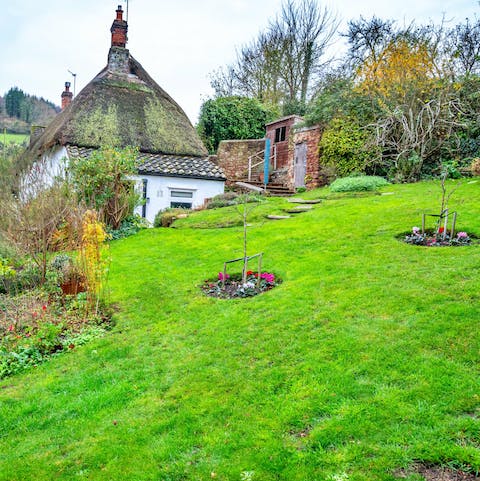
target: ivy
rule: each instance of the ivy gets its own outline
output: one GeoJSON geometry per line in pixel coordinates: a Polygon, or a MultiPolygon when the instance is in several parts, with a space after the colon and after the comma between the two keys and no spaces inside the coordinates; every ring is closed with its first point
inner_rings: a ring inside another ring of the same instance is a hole
{"type": "Polygon", "coordinates": [[[351,173],[363,173],[368,163],[376,158],[377,152],[373,149],[369,151],[368,146],[369,133],[365,130],[362,130],[355,122],[348,119],[337,118],[333,120],[329,126],[325,131],[320,142],[320,158],[322,164],[335,167],[337,175],[341,176],[345,176],[351,173]]]}

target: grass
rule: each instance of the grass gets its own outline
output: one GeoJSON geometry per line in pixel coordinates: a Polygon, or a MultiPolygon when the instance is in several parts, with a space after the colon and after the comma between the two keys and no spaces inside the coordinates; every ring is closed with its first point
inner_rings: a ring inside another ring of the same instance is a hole
{"type": "MultiPolygon", "coordinates": [[[[183,222],[182,228],[149,230],[112,244],[111,297],[122,308],[112,333],[26,373],[0,382],[0,480],[241,480],[318,480],[393,481],[395,471],[420,460],[480,471],[479,292],[480,247],[436,248],[414,247],[395,240],[395,235],[419,224],[421,212],[437,210],[440,189],[432,183],[386,186],[387,195],[327,200],[307,212],[283,221],[253,223],[249,231],[250,252],[265,251],[265,268],[281,276],[284,284],[262,295],[243,300],[222,300],[204,297],[197,286],[221,269],[223,261],[241,255],[241,227],[192,229],[183,222]]],[[[451,199],[451,206],[459,211],[458,228],[480,234],[480,182],[464,185],[451,199]]],[[[208,211],[197,214],[197,223],[208,218],[210,227],[214,224],[208,211]]],[[[225,224],[231,215],[223,208],[214,214],[222,217],[225,224]]],[[[273,199],[272,209],[280,208],[282,200],[273,199]]],[[[325,192],[307,193],[313,198],[325,192]]],[[[407,481],[419,480],[414,474],[407,481]]]]}
{"type": "Polygon", "coordinates": [[[5,144],[3,143],[10,144],[12,143],[21,144],[27,140],[29,136],[26,134],[13,134],[0,132],[0,143],[5,144]]]}

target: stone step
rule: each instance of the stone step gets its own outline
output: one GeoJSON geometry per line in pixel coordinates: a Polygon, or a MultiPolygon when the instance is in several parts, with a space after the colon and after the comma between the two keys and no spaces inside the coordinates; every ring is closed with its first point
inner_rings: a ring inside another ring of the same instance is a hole
{"type": "MultiPolygon", "coordinates": [[[[253,185],[264,187],[264,183],[258,180],[253,180],[249,181],[246,179],[242,179],[241,182],[247,183],[253,185]]],[[[267,185],[267,188],[272,187],[286,187],[284,184],[280,183],[269,182],[267,185]]]]}
{"type": "Polygon", "coordinates": [[[266,215],[267,219],[274,220],[281,220],[291,218],[291,216],[289,215],[266,215]]]}
{"type": "Polygon", "coordinates": [[[296,214],[310,211],[312,208],[312,206],[308,206],[304,205],[306,206],[301,206],[289,208],[282,209],[287,213],[292,214],[296,214]]]}
{"type": "Polygon", "coordinates": [[[322,199],[310,199],[304,200],[306,199],[295,198],[293,197],[288,199],[288,202],[292,203],[301,204],[318,204],[322,202],[322,199]]]}
{"type": "MultiPolygon", "coordinates": [[[[273,196],[287,196],[294,195],[295,191],[291,189],[291,188],[280,183],[268,183],[266,187],[267,192],[273,196]]],[[[241,180],[243,181],[236,182],[237,185],[242,186],[249,185],[255,188],[264,190],[265,186],[263,183],[257,180],[253,180],[249,181],[245,179],[241,180]]]]}

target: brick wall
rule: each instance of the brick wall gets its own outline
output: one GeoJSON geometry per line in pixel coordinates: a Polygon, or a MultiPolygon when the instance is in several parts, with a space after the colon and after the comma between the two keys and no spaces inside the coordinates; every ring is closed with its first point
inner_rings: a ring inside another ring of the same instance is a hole
{"type": "Polygon", "coordinates": [[[288,169],[289,165],[291,152],[290,153],[292,134],[294,125],[302,120],[299,116],[291,115],[277,120],[266,125],[266,138],[269,138],[271,142],[271,155],[276,157],[275,158],[277,169],[288,169]],[[276,142],[276,131],[283,128],[285,129],[285,140],[276,142]]]}
{"type": "Polygon", "coordinates": [[[230,184],[247,177],[248,167],[248,160],[249,156],[253,155],[265,149],[265,139],[257,139],[255,140],[230,140],[222,141],[219,146],[217,152],[217,158],[216,162],[218,166],[222,168],[227,178],[227,184],[230,184]]]}

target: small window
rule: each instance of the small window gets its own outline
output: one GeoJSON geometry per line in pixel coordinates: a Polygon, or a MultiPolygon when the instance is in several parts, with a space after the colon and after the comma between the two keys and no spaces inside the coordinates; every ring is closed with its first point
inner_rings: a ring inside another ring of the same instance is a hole
{"type": "Polygon", "coordinates": [[[172,190],[170,194],[172,196],[170,197],[181,198],[189,198],[189,199],[193,198],[193,193],[192,191],[188,191],[172,190]]]}
{"type": "Polygon", "coordinates": [[[170,207],[173,208],[178,208],[191,209],[192,207],[192,203],[182,202],[177,202],[173,201],[170,203],[170,207]]]}
{"type": "Polygon", "coordinates": [[[275,131],[275,143],[282,142],[286,140],[286,126],[282,126],[284,127],[277,128],[275,131]]]}

